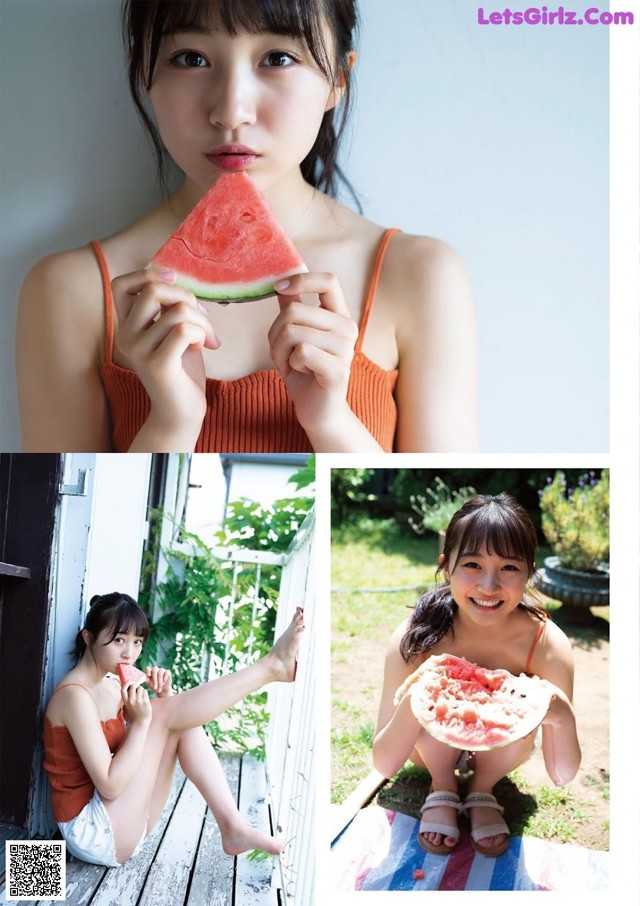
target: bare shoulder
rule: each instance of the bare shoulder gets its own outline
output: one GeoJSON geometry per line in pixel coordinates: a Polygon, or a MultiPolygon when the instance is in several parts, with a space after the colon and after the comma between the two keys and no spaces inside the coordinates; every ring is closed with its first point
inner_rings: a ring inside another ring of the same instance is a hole
{"type": "Polygon", "coordinates": [[[101,276],[95,255],[90,246],[52,254],[38,261],[27,274],[23,283],[20,304],[21,317],[34,318],[27,327],[32,328],[43,318],[49,329],[68,314],[72,316],[75,324],[101,326],[103,313],[99,301],[102,296],[101,276]]]}
{"type": "Polygon", "coordinates": [[[81,709],[91,707],[91,699],[93,698],[86,687],[75,679],[74,675],[70,674],[63,678],[54,690],[44,715],[56,726],[66,726],[70,715],[81,709]]]}
{"type": "Polygon", "coordinates": [[[542,637],[534,652],[531,663],[531,672],[559,686],[571,700],[573,694],[574,660],[571,642],[561,628],[550,619],[548,619],[542,637]]]}
{"type": "Polygon", "coordinates": [[[572,648],[570,640],[562,629],[552,619],[547,619],[544,633],[542,637],[542,649],[550,657],[559,657],[565,659],[573,660],[572,648]]]}
{"type": "Polygon", "coordinates": [[[456,314],[471,306],[471,294],[468,273],[461,256],[451,245],[432,237],[397,233],[390,243],[381,278],[381,292],[394,299],[394,305],[403,308],[411,306],[412,315],[416,316],[416,300],[420,300],[424,313],[437,311],[445,306],[450,315],[452,304],[456,314]]]}

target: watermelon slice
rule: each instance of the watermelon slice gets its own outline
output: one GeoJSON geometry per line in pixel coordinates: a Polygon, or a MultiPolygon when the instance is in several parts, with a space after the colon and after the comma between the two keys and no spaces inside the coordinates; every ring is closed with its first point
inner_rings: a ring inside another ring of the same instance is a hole
{"type": "Polygon", "coordinates": [[[396,693],[396,703],[409,690],[413,714],[424,729],[435,738],[453,747],[471,751],[487,750],[508,745],[528,735],[543,721],[549,707],[550,693],[538,677],[515,676],[505,670],[488,670],[461,658],[446,654],[431,657],[403,683],[396,693]]]}
{"type": "Polygon", "coordinates": [[[149,679],[145,673],[131,665],[122,663],[117,665],[117,672],[122,686],[129,681],[137,683],[147,683],[149,679]]]}
{"type": "Polygon", "coordinates": [[[221,175],[179,227],[153,257],[147,269],[152,268],[175,271],[177,284],[190,290],[199,298],[221,302],[235,302],[250,301],[275,295],[274,283],[282,279],[308,270],[294,245],[280,226],[261,193],[245,172],[221,175]]]}

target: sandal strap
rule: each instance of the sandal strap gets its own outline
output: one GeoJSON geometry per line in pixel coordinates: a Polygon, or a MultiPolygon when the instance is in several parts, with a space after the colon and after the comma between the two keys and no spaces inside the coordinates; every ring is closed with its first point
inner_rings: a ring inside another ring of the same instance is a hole
{"type": "MultiPolygon", "coordinates": [[[[464,802],[461,806],[461,810],[464,812],[471,808],[478,807],[487,807],[495,810],[502,814],[504,813],[504,807],[501,806],[493,795],[489,793],[472,793],[467,796],[464,802]]],[[[490,836],[489,834],[485,834],[486,836],[490,836]]]]}
{"type": "Polygon", "coordinates": [[[457,793],[445,791],[434,791],[427,796],[420,810],[422,815],[426,810],[436,807],[441,806],[453,807],[459,812],[463,806],[457,793]]]}
{"type": "Polygon", "coordinates": [[[426,821],[422,821],[419,826],[419,834],[428,833],[439,833],[446,837],[451,837],[457,841],[460,837],[460,828],[456,825],[448,825],[435,822],[426,821]]]}
{"type": "Polygon", "coordinates": [[[487,825],[485,825],[475,828],[471,831],[471,835],[474,841],[477,842],[487,837],[502,835],[511,835],[508,827],[504,821],[503,822],[487,825]]]}

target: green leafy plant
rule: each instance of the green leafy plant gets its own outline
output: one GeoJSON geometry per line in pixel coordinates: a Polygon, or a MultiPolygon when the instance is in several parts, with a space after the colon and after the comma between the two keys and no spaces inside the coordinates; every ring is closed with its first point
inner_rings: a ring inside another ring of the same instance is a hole
{"type": "Polygon", "coordinates": [[[476,491],[473,487],[464,487],[452,490],[440,477],[436,476],[433,482],[434,486],[426,488],[424,495],[412,495],[409,500],[412,508],[420,517],[419,521],[410,516],[409,521],[411,526],[419,535],[428,530],[438,533],[445,531],[452,517],[468,499],[475,495],[476,491]]]}
{"type": "MultiPolygon", "coordinates": [[[[222,672],[232,672],[253,662],[268,651],[272,645],[281,574],[281,565],[241,563],[231,558],[231,551],[239,549],[276,552],[286,551],[313,504],[312,495],[279,499],[269,506],[247,500],[235,501],[228,506],[226,522],[211,544],[181,526],[179,534],[181,544],[163,552],[169,566],[163,582],[155,583],[162,513],[153,513],[151,519],[151,541],[145,554],[139,601],[149,616],[160,610],[161,616],[150,623],[150,631],[141,660],[142,666],[161,663],[172,671],[173,685],[178,692],[189,689],[222,672]],[[225,549],[221,557],[213,549],[214,544],[225,549]]],[[[216,747],[229,751],[240,751],[260,757],[264,756],[263,737],[268,720],[266,692],[251,695],[206,728],[216,747]]],[[[299,487],[312,487],[307,467],[299,487]]]]}
{"type": "Polygon", "coordinates": [[[562,565],[579,570],[594,571],[609,561],[609,470],[603,470],[598,478],[594,472],[586,472],[581,475],[573,488],[569,486],[564,472],[558,470],[553,477],[548,477],[545,487],[539,491],[539,503],[542,516],[542,529],[550,546],[562,565]]]}

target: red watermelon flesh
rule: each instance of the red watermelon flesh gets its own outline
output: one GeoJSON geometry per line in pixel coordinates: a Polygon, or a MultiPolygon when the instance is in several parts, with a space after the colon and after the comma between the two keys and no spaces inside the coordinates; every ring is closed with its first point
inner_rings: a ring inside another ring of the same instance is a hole
{"type": "Polygon", "coordinates": [[[221,175],[179,227],[152,258],[149,268],[175,271],[177,284],[190,290],[198,297],[222,302],[250,301],[275,295],[274,283],[282,279],[308,270],[294,245],[279,224],[260,191],[245,172],[221,175]]]}
{"type": "Polygon", "coordinates": [[[128,682],[143,683],[148,682],[148,677],[145,673],[131,665],[122,663],[117,665],[117,670],[121,684],[122,685],[128,682]]]}
{"type": "Polygon", "coordinates": [[[507,745],[526,736],[540,725],[549,707],[550,693],[538,677],[515,676],[505,670],[488,670],[457,656],[444,654],[431,657],[406,680],[396,693],[396,702],[409,690],[413,714],[424,729],[435,738],[455,748],[473,751],[487,750],[507,745]]]}

